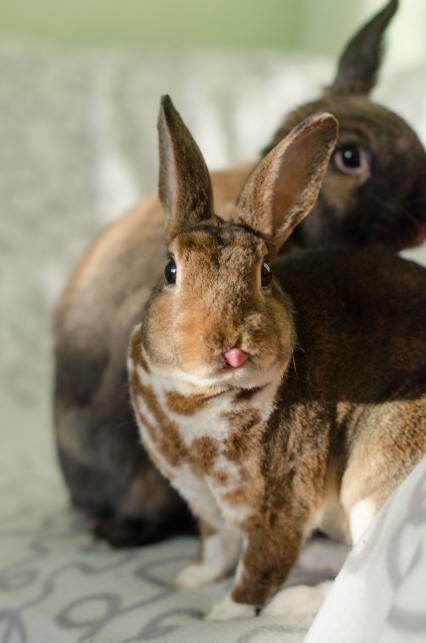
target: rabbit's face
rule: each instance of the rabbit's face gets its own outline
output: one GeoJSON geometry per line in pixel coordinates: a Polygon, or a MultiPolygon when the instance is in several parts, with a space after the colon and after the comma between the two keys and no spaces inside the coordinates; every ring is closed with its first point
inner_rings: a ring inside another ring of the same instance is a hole
{"type": "Polygon", "coordinates": [[[426,238],[426,154],[416,135],[406,123],[392,112],[362,96],[330,96],[306,105],[296,110],[288,117],[280,130],[279,137],[285,136],[296,123],[310,114],[325,110],[335,115],[341,125],[338,142],[317,202],[311,216],[301,223],[292,237],[301,247],[318,247],[326,245],[356,245],[381,244],[398,250],[419,244],[426,238]]]}
{"type": "Polygon", "coordinates": [[[143,323],[143,343],[151,362],[158,368],[171,369],[193,385],[250,388],[263,385],[271,381],[286,368],[293,349],[293,327],[291,309],[273,279],[269,263],[269,248],[263,236],[244,226],[223,222],[215,217],[211,223],[200,225],[178,234],[169,245],[169,261],[165,268],[164,278],[151,298],[143,323]]]}
{"type": "Polygon", "coordinates": [[[278,381],[292,355],[294,340],[292,308],[270,273],[270,261],[298,223],[307,215],[314,205],[336,141],[338,126],[336,119],[329,114],[318,115],[297,126],[253,171],[246,181],[235,207],[232,222],[227,222],[215,215],[211,180],[202,154],[168,96],[162,98],[159,120],[160,165],[159,194],[165,213],[165,229],[169,258],[163,276],[146,304],[142,320],[142,344],[152,370],[191,385],[225,390],[234,387],[250,389],[278,381]]]}
{"type": "Polygon", "coordinates": [[[335,153],[329,167],[318,201],[311,216],[300,224],[292,237],[297,247],[315,247],[333,245],[359,245],[380,244],[398,250],[420,244],[426,237],[426,154],[419,140],[410,127],[397,115],[370,100],[369,95],[376,84],[382,58],[385,32],[398,8],[398,0],[388,0],[381,10],[374,16],[351,38],[339,58],[335,77],[320,99],[300,107],[288,116],[276,134],[268,151],[285,136],[298,121],[317,112],[330,112],[339,120],[340,132],[335,153]]]}

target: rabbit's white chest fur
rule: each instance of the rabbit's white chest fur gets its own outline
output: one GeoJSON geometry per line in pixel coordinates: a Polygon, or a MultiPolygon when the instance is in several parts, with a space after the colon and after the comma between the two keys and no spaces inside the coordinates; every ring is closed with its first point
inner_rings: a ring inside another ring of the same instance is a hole
{"type": "Polygon", "coordinates": [[[266,420],[272,410],[277,386],[270,384],[252,391],[233,390],[208,396],[202,394],[171,376],[153,372],[148,357],[141,347],[139,359],[129,358],[133,401],[143,442],[153,460],[175,488],[183,495],[196,515],[202,516],[210,525],[220,528],[225,523],[238,526],[251,514],[254,498],[262,493],[263,483],[258,466],[260,450],[256,445],[264,429],[266,420]]]}

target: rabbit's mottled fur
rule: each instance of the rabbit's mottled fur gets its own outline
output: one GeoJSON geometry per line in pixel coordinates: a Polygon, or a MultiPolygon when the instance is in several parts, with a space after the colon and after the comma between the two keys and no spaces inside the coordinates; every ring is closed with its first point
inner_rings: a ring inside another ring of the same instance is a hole
{"type": "MultiPolygon", "coordinates": [[[[150,292],[163,270],[164,222],[159,199],[154,195],[109,227],[91,247],[81,261],[66,287],[57,307],[55,318],[55,432],[61,466],[74,504],[95,517],[95,532],[115,545],[139,544],[164,537],[182,526],[188,515],[176,494],[152,466],[140,444],[128,397],[125,369],[125,355],[129,335],[150,292]]],[[[397,249],[419,243],[424,236],[426,219],[426,155],[415,134],[399,117],[368,99],[368,93],[374,84],[379,66],[383,33],[399,3],[392,0],[349,44],[340,60],[336,78],[321,98],[296,110],[286,118],[274,138],[273,145],[282,139],[298,121],[318,111],[329,111],[338,118],[340,125],[339,140],[312,215],[299,225],[284,246],[285,251],[331,245],[364,245],[378,243],[397,249]]],[[[216,211],[227,218],[252,165],[212,174],[216,211]]]]}
{"type": "Polygon", "coordinates": [[[156,465],[186,500],[203,527],[203,558],[181,572],[176,584],[187,587],[212,582],[237,569],[232,592],[209,614],[213,620],[254,614],[282,584],[295,561],[303,541],[318,527],[355,543],[395,487],[426,451],[426,270],[383,249],[328,249],[281,257],[272,264],[274,277],[270,283],[265,263],[271,263],[288,236],[313,207],[337,137],[337,123],[333,115],[321,114],[306,119],[273,148],[248,177],[229,221],[215,215],[210,181],[202,156],[167,96],[160,111],[160,195],[165,211],[169,266],[150,296],[132,336],[128,362],[131,395],[143,442],[156,465]]]}

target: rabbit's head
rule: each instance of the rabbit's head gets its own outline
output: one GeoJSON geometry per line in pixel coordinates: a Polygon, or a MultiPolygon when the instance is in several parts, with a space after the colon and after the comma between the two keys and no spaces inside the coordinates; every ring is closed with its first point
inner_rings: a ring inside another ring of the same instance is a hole
{"type": "Polygon", "coordinates": [[[414,132],[399,116],[369,99],[369,93],[375,85],[380,65],[384,32],[398,6],[398,0],[390,0],[383,9],[355,35],[341,55],[335,79],[320,99],[299,107],[288,116],[265,151],[269,151],[280,140],[301,120],[317,112],[330,112],[338,118],[340,129],[339,139],[313,214],[300,225],[291,239],[298,245],[304,247],[315,247],[327,245],[354,245],[383,244],[396,250],[420,244],[426,237],[426,156],[423,146],[414,132]]]}
{"type": "Polygon", "coordinates": [[[159,123],[160,145],[160,170],[159,193],[166,217],[166,237],[169,257],[162,279],[153,291],[145,309],[142,326],[142,342],[152,367],[196,386],[253,388],[273,381],[287,366],[293,350],[294,332],[291,304],[271,274],[271,261],[299,221],[305,217],[314,205],[337,137],[337,120],[329,114],[316,115],[295,128],[261,161],[247,180],[236,205],[232,220],[227,222],[215,215],[210,178],[202,154],[167,96],[162,101],[159,123]]]}

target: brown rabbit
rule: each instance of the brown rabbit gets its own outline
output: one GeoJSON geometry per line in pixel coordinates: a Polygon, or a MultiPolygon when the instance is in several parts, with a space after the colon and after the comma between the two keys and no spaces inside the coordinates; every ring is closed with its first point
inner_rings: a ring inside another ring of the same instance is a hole
{"type": "Polygon", "coordinates": [[[176,580],[179,586],[195,586],[216,580],[237,568],[233,590],[209,615],[218,620],[254,614],[284,582],[303,542],[315,528],[338,530],[351,543],[358,539],[391,492],[426,451],[426,269],[379,248],[313,251],[273,260],[292,231],[314,206],[337,136],[337,120],[328,113],[305,119],[258,164],[244,185],[229,222],[215,215],[211,182],[200,151],[167,96],[160,110],[160,196],[166,216],[166,236],[169,260],[141,315],[142,321],[133,331],[128,361],[131,396],[144,445],[161,472],[184,497],[202,525],[202,560],[185,569],[176,580]]]}
{"type": "MultiPolygon", "coordinates": [[[[129,333],[139,316],[140,308],[163,269],[163,216],[158,198],[153,196],[108,228],[92,246],[82,260],[67,285],[56,310],[55,325],[55,430],[60,461],[74,504],[88,511],[95,519],[95,532],[116,546],[140,544],[161,538],[180,528],[188,515],[176,494],[152,466],[140,445],[128,398],[125,367],[125,356],[129,333]]],[[[299,120],[317,111],[331,111],[340,121],[339,141],[312,216],[299,226],[286,244],[286,249],[315,246],[381,243],[395,249],[419,242],[424,235],[426,218],[426,158],[424,150],[412,130],[396,115],[369,100],[368,93],[374,85],[379,66],[383,33],[398,5],[393,0],[354,37],[341,58],[335,80],[320,99],[302,107],[287,117],[275,138],[276,143],[299,120]]],[[[217,211],[226,218],[252,166],[212,174],[213,189],[217,211]]]]}

